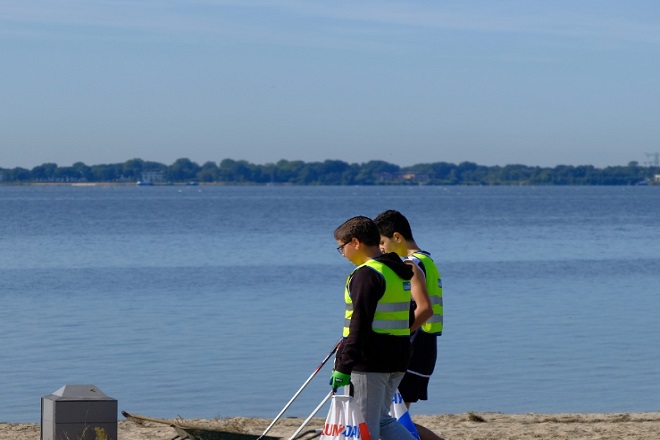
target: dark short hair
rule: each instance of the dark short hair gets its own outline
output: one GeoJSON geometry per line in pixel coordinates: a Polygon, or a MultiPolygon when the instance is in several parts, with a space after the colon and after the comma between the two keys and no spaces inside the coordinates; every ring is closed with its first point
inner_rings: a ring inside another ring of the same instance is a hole
{"type": "Polygon", "coordinates": [[[377,226],[380,235],[391,238],[396,231],[406,240],[414,240],[411,228],[409,223],[405,216],[398,211],[394,210],[388,210],[379,214],[374,220],[377,226]]]}
{"type": "Polygon", "coordinates": [[[364,216],[357,216],[348,220],[334,230],[334,239],[347,242],[353,238],[357,238],[362,243],[369,246],[378,246],[380,242],[380,235],[377,227],[373,220],[364,216]]]}

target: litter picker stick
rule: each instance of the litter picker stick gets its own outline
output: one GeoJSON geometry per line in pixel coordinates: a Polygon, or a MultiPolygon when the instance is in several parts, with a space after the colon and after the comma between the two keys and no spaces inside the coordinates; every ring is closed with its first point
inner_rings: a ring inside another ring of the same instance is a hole
{"type": "Polygon", "coordinates": [[[270,430],[274,425],[281,417],[284,413],[291,405],[309,383],[321,369],[330,358],[337,350],[343,339],[340,339],[333,347],[332,351],[330,352],[316,368],[313,372],[288,402],[285,406],[265,430],[256,440],[261,440],[270,430]]]}
{"type": "Polygon", "coordinates": [[[334,393],[335,392],[331,390],[330,392],[321,402],[308,417],[303,423],[294,433],[289,439],[290,440],[294,440],[296,437],[309,422],[318,412],[334,393]]]}

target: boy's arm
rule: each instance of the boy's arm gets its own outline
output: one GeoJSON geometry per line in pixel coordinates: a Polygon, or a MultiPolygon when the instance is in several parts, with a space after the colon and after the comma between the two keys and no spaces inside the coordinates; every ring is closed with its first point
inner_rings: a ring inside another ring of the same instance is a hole
{"type": "Polygon", "coordinates": [[[421,270],[414,262],[407,260],[404,262],[412,266],[414,275],[411,280],[411,296],[416,305],[414,312],[414,321],[412,324],[410,329],[411,333],[416,330],[430,318],[433,316],[433,311],[429,296],[427,291],[425,277],[424,273],[421,270]]]}
{"type": "Polygon", "coordinates": [[[357,270],[351,279],[349,287],[353,308],[353,313],[349,327],[349,335],[342,343],[343,347],[341,359],[337,359],[335,369],[346,374],[350,374],[356,362],[360,361],[365,346],[368,342],[369,335],[378,301],[384,293],[384,282],[381,275],[369,268],[365,267],[357,270]]]}

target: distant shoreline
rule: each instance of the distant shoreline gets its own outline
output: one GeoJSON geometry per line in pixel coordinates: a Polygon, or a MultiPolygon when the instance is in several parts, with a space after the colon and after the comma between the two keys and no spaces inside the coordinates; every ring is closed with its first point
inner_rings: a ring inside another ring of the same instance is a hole
{"type": "Polygon", "coordinates": [[[0,187],[267,187],[271,186],[284,187],[298,187],[349,186],[347,187],[360,186],[395,187],[409,187],[413,186],[422,187],[426,186],[433,187],[479,187],[483,186],[494,187],[515,187],[519,186],[538,187],[607,187],[660,186],[660,182],[655,182],[651,181],[642,185],[616,184],[601,185],[593,184],[528,184],[524,183],[512,184],[495,184],[491,185],[483,184],[462,183],[456,184],[421,184],[417,185],[401,184],[370,184],[366,185],[354,184],[349,185],[335,184],[319,185],[315,184],[311,185],[302,184],[271,182],[267,183],[247,182],[203,182],[192,184],[183,182],[154,183],[141,185],[136,182],[25,182],[21,183],[15,182],[0,182],[0,187]]]}
{"type": "Polygon", "coordinates": [[[59,183],[116,182],[129,185],[139,181],[157,184],[197,182],[240,185],[244,184],[343,185],[570,185],[641,185],[660,184],[660,163],[657,158],[646,167],[633,160],[627,164],[598,168],[592,165],[559,165],[552,167],[545,167],[516,164],[486,166],[467,161],[456,164],[447,162],[420,163],[409,166],[401,166],[380,160],[374,160],[363,163],[350,163],[340,160],[328,160],[321,162],[310,162],[281,160],[275,163],[255,164],[240,160],[224,159],[219,162],[208,161],[201,165],[186,158],[182,158],[169,165],[140,159],[132,159],[122,163],[91,165],[77,162],[71,166],[59,166],[54,163],[45,163],[29,169],[18,167],[11,169],[0,168],[0,183],[20,183],[55,182],[59,183]]]}

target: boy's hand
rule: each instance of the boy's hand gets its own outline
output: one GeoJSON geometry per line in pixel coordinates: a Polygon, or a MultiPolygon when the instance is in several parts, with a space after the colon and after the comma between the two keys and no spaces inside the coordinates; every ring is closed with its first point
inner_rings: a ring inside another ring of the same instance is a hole
{"type": "Polygon", "coordinates": [[[330,381],[331,386],[335,392],[337,388],[349,385],[350,381],[350,375],[342,373],[336,370],[333,370],[330,381]]]}

